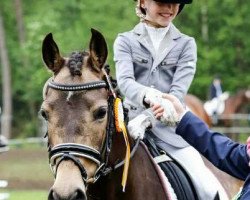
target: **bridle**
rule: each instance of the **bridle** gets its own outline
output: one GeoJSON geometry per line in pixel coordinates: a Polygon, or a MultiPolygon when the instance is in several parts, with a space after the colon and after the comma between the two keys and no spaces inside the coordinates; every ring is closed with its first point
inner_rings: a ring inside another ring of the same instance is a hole
{"type": "MultiPolygon", "coordinates": [[[[103,70],[106,80],[104,81],[97,81],[81,84],[61,84],[54,82],[51,78],[48,82],[46,90],[50,88],[61,91],[67,91],[71,92],[74,91],[93,90],[103,88],[109,89],[108,90],[109,95],[108,100],[108,115],[106,131],[106,136],[104,144],[100,152],[93,148],[89,146],[76,143],[64,143],[57,145],[52,148],[48,143],[49,160],[50,166],[53,173],[56,178],[57,170],[61,162],[67,160],[71,160],[79,169],[84,183],[95,183],[100,177],[108,174],[112,171],[120,167],[124,164],[124,160],[114,166],[108,166],[109,155],[111,151],[112,141],[112,136],[116,133],[114,121],[113,104],[116,94],[113,85],[114,85],[109,76],[107,72],[109,66],[105,66],[103,70]],[[79,157],[85,158],[95,163],[98,167],[93,177],[89,178],[85,168],[80,161],[79,157]]],[[[139,144],[139,140],[137,140],[135,144],[131,153],[131,157],[133,156],[139,144]]]]}

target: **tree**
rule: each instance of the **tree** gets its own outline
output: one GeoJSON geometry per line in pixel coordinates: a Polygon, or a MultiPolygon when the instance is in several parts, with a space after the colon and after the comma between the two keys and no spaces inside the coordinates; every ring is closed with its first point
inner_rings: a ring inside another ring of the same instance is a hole
{"type": "Polygon", "coordinates": [[[2,76],[3,96],[3,112],[1,118],[1,134],[3,134],[6,138],[10,138],[11,136],[11,130],[12,110],[12,106],[11,87],[11,72],[8,55],[5,42],[5,31],[3,23],[3,18],[0,9],[0,56],[2,68],[2,76]]]}

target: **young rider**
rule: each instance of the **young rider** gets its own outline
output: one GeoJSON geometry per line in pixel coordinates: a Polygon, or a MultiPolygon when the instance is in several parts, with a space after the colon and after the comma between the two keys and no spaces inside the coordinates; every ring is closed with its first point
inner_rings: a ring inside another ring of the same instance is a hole
{"type": "MultiPolygon", "coordinates": [[[[144,112],[141,116],[138,123],[149,120],[150,116],[150,112],[148,108],[149,104],[158,100],[161,92],[173,94],[184,103],[184,98],[193,79],[196,70],[197,52],[196,44],[194,38],[188,36],[182,33],[176,28],[172,22],[175,18],[182,10],[185,5],[192,3],[192,0],[137,0],[136,12],[140,19],[140,23],[135,26],[133,30],[119,34],[114,43],[114,60],[116,64],[116,76],[120,90],[125,97],[124,104],[129,110],[129,116],[130,120],[144,112]]],[[[200,200],[213,200],[218,190],[218,182],[206,168],[198,152],[179,136],[175,134],[175,128],[165,126],[160,122],[156,121],[153,125],[152,131],[154,134],[155,143],[167,152],[182,164],[190,175],[196,188],[200,200]]],[[[136,126],[137,129],[141,127],[136,126]]]]}

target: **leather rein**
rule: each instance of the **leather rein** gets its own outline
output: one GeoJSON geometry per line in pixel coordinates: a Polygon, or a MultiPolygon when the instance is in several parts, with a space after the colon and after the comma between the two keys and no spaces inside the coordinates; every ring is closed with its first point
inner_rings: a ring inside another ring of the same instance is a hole
{"type": "MultiPolygon", "coordinates": [[[[103,69],[106,79],[105,81],[98,81],[81,84],[60,84],[53,81],[52,79],[48,81],[47,89],[50,88],[61,91],[70,91],[68,92],[76,91],[93,90],[97,89],[104,88],[108,89],[109,94],[108,101],[108,118],[106,130],[106,136],[104,144],[100,152],[93,148],[89,146],[76,143],[63,143],[55,146],[51,148],[48,141],[49,164],[54,175],[56,177],[58,167],[62,161],[67,160],[71,160],[79,169],[84,183],[95,183],[100,177],[108,174],[120,167],[124,165],[124,160],[120,162],[114,166],[108,166],[109,155],[110,155],[112,144],[112,137],[116,132],[114,118],[114,99],[116,98],[116,94],[114,89],[113,84],[106,70],[108,66],[103,69]],[[87,172],[85,168],[79,159],[81,157],[93,161],[98,167],[93,177],[88,177],[87,172]]],[[[139,143],[139,139],[138,139],[132,149],[130,158],[132,158],[137,149],[139,143]]],[[[46,133],[45,137],[49,135],[46,133]]]]}

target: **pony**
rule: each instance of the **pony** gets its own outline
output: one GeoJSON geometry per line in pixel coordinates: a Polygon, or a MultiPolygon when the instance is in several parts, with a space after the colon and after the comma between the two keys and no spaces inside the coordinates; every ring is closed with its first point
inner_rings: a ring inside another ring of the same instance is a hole
{"type": "Polygon", "coordinates": [[[233,114],[242,112],[242,110],[241,109],[246,105],[250,103],[250,89],[241,89],[234,95],[229,96],[229,97],[225,102],[225,108],[221,115],[225,116],[229,116],[233,114]]]}
{"type": "Polygon", "coordinates": [[[212,121],[210,117],[207,113],[203,106],[203,102],[197,97],[196,96],[191,94],[187,94],[184,99],[185,103],[189,109],[201,119],[210,127],[211,127],[212,123],[212,121]]]}
{"type": "MultiPolygon", "coordinates": [[[[91,29],[91,37],[88,51],[80,51],[74,52],[68,57],[61,56],[59,49],[50,32],[44,39],[42,46],[42,54],[43,60],[48,69],[52,72],[53,76],[46,81],[43,90],[43,100],[40,112],[47,123],[47,131],[45,135],[48,141],[48,150],[50,167],[54,175],[54,182],[49,192],[48,200],[96,200],[101,199],[118,200],[132,200],[173,199],[173,195],[171,191],[171,184],[166,185],[157,171],[159,167],[153,162],[148,149],[140,140],[133,141],[126,132],[126,123],[127,115],[115,86],[115,82],[110,75],[106,63],[108,53],[107,44],[102,34],[96,30],[91,29]]],[[[179,199],[191,200],[196,198],[181,196],[179,199]]]]}
{"type": "MultiPolygon", "coordinates": [[[[248,89],[240,89],[236,94],[232,95],[231,95],[225,100],[221,106],[221,108],[224,108],[218,115],[217,123],[215,124],[212,123],[212,118],[204,108],[205,107],[202,101],[197,97],[191,94],[186,94],[185,99],[186,104],[190,109],[194,113],[204,121],[205,121],[210,128],[213,125],[218,125],[226,127],[232,127],[233,125],[233,118],[232,118],[234,114],[246,112],[243,110],[246,105],[249,105],[250,101],[250,90],[248,89]]],[[[235,140],[237,140],[238,134],[228,133],[227,135],[231,138],[235,140]]]]}
{"type": "MultiPolygon", "coordinates": [[[[232,118],[234,114],[246,112],[247,111],[243,111],[244,107],[250,103],[250,90],[248,89],[241,89],[234,95],[229,96],[229,98],[225,100],[225,108],[223,112],[219,115],[219,119],[218,124],[222,125],[226,127],[230,127],[234,126],[235,123],[233,118],[232,118]]],[[[231,133],[227,133],[227,135],[231,138],[235,140],[239,140],[239,134],[231,133]]]]}
{"type": "MultiPolygon", "coordinates": [[[[116,131],[116,126],[113,118],[114,112],[114,103],[117,98],[112,86],[112,82],[105,69],[105,65],[108,53],[106,42],[102,34],[95,30],[91,29],[92,36],[89,45],[89,51],[75,52],[68,58],[61,56],[59,49],[51,33],[47,35],[43,41],[42,50],[42,54],[44,62],[49,70],[53,73],[53,77],[46,82],[43,91],[43,102],[41,106],[41,114],[47,122],[47,128],[48,148],[50,165],[55,177],[55,181],[49,192],[48,200],[63,200],[68,199],[72,200],[101,199],[138,200],[169,199],[153,163],[147,154],[147,150],[143,145],[128,138],[128,142],[133,148],[129,168],[125,192],[124,193],[121,184],[123,172],[123,162],[127,149],[123,134],[116,131]]],[[[118,119],[124,115],[118,104],[118,119]]]]}

